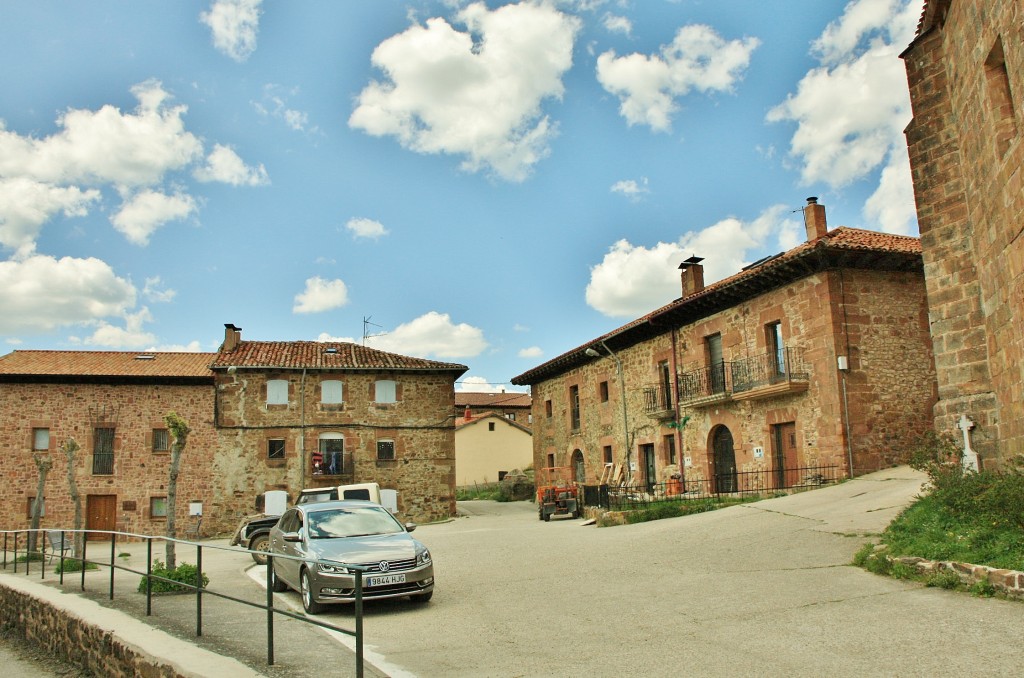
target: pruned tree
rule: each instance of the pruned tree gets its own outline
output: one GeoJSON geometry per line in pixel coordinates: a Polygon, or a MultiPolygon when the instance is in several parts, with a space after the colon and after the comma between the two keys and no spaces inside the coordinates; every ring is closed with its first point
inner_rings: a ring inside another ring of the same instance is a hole
{"type": "Polygon", "coordinates": [[[52,459],[49,452],[33,452],[33,459],[38,471],[38,480],[36,496],[33,502],[29,539],[29,550],[33,552],[36,548],[36,537],[40,526],[40,522],[44,503],[44,494],[46,478],[52,467],[52,459]]]}
{"type": "Polygon", "coordinates": [[[166,534],[168,538],[165,549],[166,567],[171,570],[176,569],[176,559],[175,544],[173,540],[176,536],[176,501],[177,483],[180,467],[181,456],[187,444],[187,440],[190,429],[185,420],[173,411],[163,417],[172,438],[168,488],[167,497],[167,508],[166,534]]]}
{"type": "Polygon", "coordinates": [[[81,499],[78,489],[74,471],[76,455],[80,447],[74,438],[70,438],[60,447],[67,461],[67,471],[70,497],[74,507],[74,518],[73,527],[75,531],[74,538],[74,557],[80,558],[83,550],[84,540],[84,533],[82,532],[83,522],[81,499]]]}

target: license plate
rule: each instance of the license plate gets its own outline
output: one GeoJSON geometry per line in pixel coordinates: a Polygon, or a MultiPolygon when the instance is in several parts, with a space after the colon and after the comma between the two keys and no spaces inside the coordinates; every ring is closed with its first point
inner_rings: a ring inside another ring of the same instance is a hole
{"type": "Polygon", "coordinates": [[[385,575],[368,577],[366,581],[366,586],[369,587],[382,586],[405,583],[406,581],[406,574],[393,574],[391,575],[385,575]]]}

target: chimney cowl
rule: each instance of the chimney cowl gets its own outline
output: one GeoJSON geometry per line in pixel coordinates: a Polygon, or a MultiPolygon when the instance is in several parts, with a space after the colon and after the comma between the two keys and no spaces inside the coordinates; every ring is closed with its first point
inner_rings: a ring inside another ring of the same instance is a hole
{"type": "Polygon", "coordinates": [[[236,326],[231,323],[227,323],[224,325],[225,329],[225,336],[221,351],[231,352],[240,344],[241,338],[241,332],[242,328],[236,326]]]}
{"type": "Polygon", "coordinates": [[[703,291],[704,285],[703,266],[699,263],[704,259],[701,257],[691,256],[678,267],[681,272],[682,297],[687,297],[693,294],[703,291]]]}
{"type": "Polygon", "coordinates": [[[826,235],[828,231],[826,216],[825,207],[817,202],[818,198],[815,196],[807,197],[807,204],[803,210],[807,241],[810,242],[826,235]]]}

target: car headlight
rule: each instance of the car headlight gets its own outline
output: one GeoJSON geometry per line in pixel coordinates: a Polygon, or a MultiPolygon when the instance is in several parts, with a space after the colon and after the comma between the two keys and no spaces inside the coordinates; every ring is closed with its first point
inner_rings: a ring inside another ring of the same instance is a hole
{"type": "Polygon", "coordinates": [[[425,549],[417,555],[417,565],[424,565],[431,564],[432,561],[430,553],[428,550],[425,549]]]}
{"type": "Polygon", "coordinates": [[[330,574],[350,574],[352,573],[349,568],[341,565],[334,565],[322,563],[317,563],[318,571],[330,574]]]}

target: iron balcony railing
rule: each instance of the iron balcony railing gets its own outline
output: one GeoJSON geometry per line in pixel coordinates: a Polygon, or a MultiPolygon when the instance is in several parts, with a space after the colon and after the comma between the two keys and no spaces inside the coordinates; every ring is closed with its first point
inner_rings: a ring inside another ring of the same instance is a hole
{"type": "Polygon", "coordinates": [[[723,398],[727,397],[731,391],[731,374],[730,363],[721,362],[711,366],[679,375],[679,396],[680,404],[685,404],[704,399],[723,398]]]}
{"type": "Polygon", "coordinates": [[[786,347],[776,351],[731,363],[732,389],[734,393],[744,392],[758,387],[774,385],[786,382],[805,381],[809,378],[808,368],[803,359],[803,350],[797,347],[786,347]]]}
{"type": "Polygon", "coordinates": [[[113,474],[114,464],[114,452],[94,452],[93,457],[93,468],[92,473],[95,475],[109,475],[113,474]]]}
{"type": "Polygon", "coordinates": [[[644,411],[648,414],[669,411],[673,411],[673,406],[671,389],[666,388],[664,385],[658,384],[645,387],[643,390],[644,400],[644,411]]]}

